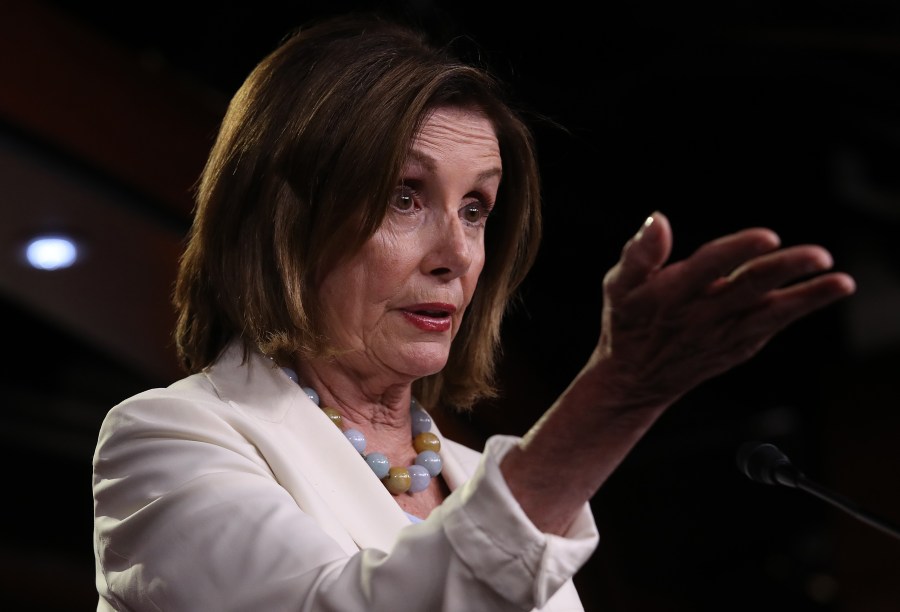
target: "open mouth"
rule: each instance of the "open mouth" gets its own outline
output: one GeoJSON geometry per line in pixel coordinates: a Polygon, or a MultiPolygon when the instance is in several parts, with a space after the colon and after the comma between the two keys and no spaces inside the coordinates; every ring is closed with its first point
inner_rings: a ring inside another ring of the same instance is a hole
{"type": "Polygon", "coordinates": [[[419,305],[413,305],[409,308],[402,311],[406,319],[413,325],[421,330],[429,332],[439,332],[444,333],[451,329],[453,323],[452,318],[455,309],[452,305],[436,304],[423,304],[419,305]]]}
{"type": "Polygon", "coordinates": [[[444,310],[414,310],[413,313],[418,315],[436,318],[440,318],[449,317],[450,313],[444,310]]]}

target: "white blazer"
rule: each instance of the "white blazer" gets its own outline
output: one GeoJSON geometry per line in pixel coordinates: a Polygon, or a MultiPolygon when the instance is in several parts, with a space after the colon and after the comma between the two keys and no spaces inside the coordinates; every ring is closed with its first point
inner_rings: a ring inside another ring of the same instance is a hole
{"type": "Polygon", "coordinates": [[[597,530],[588,504],[565,537],[543,534],[534,527],[508,491],[497,463],[518,438],[497,435],[488,440],[484,455],[446,439],[434,428],[441,440],[442,474],[452,493],[424,522],[414,524],[326,415],[278,368],[256,352],[243,364],[240,346],[233,342],[214,365],[167,387],[143,392],[112,408],[102,425],[94,457],[94,543],[99,610],[226,611],[338,610],[343,611],[438,611],[525,610],[582,611],[571,578],[598,546],[597,530]]]}

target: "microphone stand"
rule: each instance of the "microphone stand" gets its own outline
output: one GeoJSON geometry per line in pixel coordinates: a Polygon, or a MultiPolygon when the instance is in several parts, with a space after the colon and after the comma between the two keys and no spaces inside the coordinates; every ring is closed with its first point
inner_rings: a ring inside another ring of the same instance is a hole
{"type": "Polygon", "coordinates": [[[787,487],[800,489],[836,507],[861,521],[894,537],[900,539],[900,529],[895,525],[864,510],[847,498],[809,479],[789,461],[786,455],[773,445],[768,443],[746,442],[739,450],[737,457],[739,469],[752,480],[770,485],[779,484],[787,487]]]}
{"type": "Polygon", "coordinates": [[[842,510],[861,521],[870,525],[900,540],[900,528],[881,518],[877,517],[862,509],[856,504],[845,497],[831,491],[800,474],[796,481],[796,488],[807,492],[842,510]]]}

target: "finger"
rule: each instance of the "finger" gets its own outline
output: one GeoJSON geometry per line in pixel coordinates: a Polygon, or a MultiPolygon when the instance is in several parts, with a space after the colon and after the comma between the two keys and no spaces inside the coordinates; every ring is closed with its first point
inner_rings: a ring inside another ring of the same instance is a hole
{"type": "Polygon", "coordinates": [[[624,245],[620,259],[606,278],[607,290],[619,294],[624,293],[643,283],[651,275],[662,267],[670,255],[672,246],[672,233],[667,217],[659,211],[655,211],[647,218],[639,231],[624,245]]]}
{"type": "Polygon", "coordinates": [[[767,293],[775,289],[785,286],[802,278],[829,270],[833,265],[833,259],[828,251],[817,245],[800,245],[787,248],[755,258],[740,266],[721,282],[713,286],[711,293],[718,293],[724,297],[723,305],[727,308],[731,306],[740,307],[750,306],[767,293]]]}
{"type": "Polygon", "coordinates": [[[855,293],[856,285],[852,276],[842,272],[830,272],[786,287],[774,290],[768,294],[764,305],[746,319],[748,329],[766,333],[776,333],[796,321],[841,299],[855,293]]]}
{"type": "Polygon", "coordinates": [[[675,299],[685,299],[709,290],[717,285],[741,266],[753,259],[773,251],[780,246],[780,237],[768,228],[749,228],[714,240],[703,245],[688,258],[679,263],[677,277],[673,277],[670,290],[675,299]]]}

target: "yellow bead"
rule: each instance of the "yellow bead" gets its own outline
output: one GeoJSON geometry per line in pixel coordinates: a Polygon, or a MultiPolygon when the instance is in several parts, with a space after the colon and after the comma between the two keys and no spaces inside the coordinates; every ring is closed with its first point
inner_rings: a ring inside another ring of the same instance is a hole
{"type": "Polygon", "coordinates": [[[411,478],[408,470],[404,467],[391,467],[387,476],[382,481],[390,492],[394,495],[398,495],[406,492],[410,488],[411,482],[411,478]]]}
{"type": "Polygon", "coordinates": [[[431,450],[437,453],[440,451],[441,445],[439,438],[433,432],[424,432],[419,434],[414,438],[413,443],[415,449],[417,453],[427,450],[431,450]]]}
{"type": "Polygon", "coordinates": [[[340,413],[336,409],[329,407],[325,407],[321,409],[332,421],[339,429],[343,430],[342,417],[340,413]]]}

